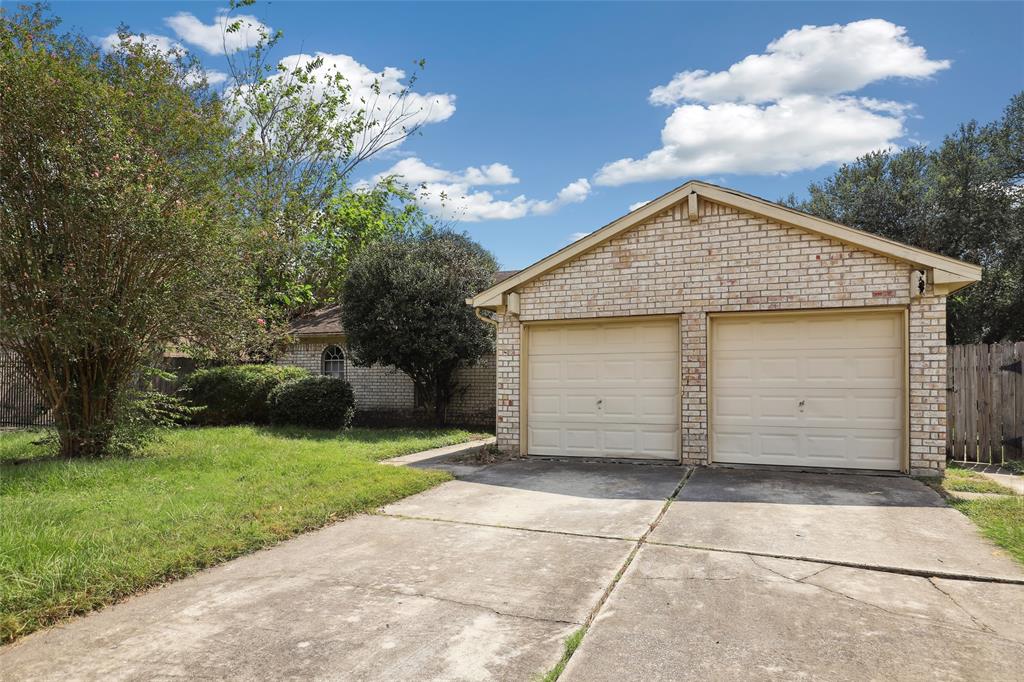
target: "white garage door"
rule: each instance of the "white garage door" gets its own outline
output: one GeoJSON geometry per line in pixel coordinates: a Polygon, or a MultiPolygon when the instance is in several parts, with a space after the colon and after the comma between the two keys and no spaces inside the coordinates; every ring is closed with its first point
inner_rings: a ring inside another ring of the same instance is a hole
{"type": "Polygon", "coordinates": [[[633,322],[589,323],[530,326],[527,347],[527,402],[528,453],[535,455],[653,459],[677,459],[679,444],[679,323],[675,318],[633,322]]]}
{"type": "Polygon", "coordinates": [[[850,313],[722,317],[711,319],[711,397],[712,460],[717,462],[899,470],[903,447],[904,387],[903,315],[899,312],[850,313]]]}

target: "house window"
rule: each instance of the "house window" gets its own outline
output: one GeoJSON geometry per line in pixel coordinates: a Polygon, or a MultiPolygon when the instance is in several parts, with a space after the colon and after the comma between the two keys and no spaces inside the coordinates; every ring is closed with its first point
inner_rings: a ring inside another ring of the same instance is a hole
{"type": "Polygon", "coordinates": [[[326,376],[330,376],[336,378],[344,378],[345,369],[344,362],[344,354],[341,348],[336,345],[332,345],[325,348],[322,353],[321,364],[321,373],[326,376]]]}

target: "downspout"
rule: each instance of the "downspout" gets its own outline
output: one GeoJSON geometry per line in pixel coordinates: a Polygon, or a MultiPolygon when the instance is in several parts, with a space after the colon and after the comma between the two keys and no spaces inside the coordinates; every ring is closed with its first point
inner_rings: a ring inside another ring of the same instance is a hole
{"type": "Polygon", "coordinates": [[[493,325],[497,329],[499,326],[499,322],[493,318],[484,316],[481,314],[482,310],[481,308],[476,308],[475,306],[474,310],[475,316],[482,321],[493,325]]]}

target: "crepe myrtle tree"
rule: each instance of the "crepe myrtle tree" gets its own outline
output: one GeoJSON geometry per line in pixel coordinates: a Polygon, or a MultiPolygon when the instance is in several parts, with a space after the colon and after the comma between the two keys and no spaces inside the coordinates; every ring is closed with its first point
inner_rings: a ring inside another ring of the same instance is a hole
{"type": "Polygon", "coordinates": [[[61,454],[68,457],[107,455],[128,409],[128,398],[141,369],[171,343],[224,347],[258,328],[255,314],[250,312],[230,204],[232,132],[217,98],[209,94],[199,66],[182,54],[166,55],[123,32],[121,46],[104,55],[81,36],[58,34],[59,22],[38,5],[0,14],[0,347],[25,361],[31,380],[54,411],[61,454]]]}
{"type": "Polygon", "coordinates": [[[456,381],[457,369],[474,364],[482,355],[493,351],[493,333],[490,326],[481,324],[464,299],[491,285],[497,268],[496,261],[490,253],[466,236],[449,230],[428,229],[415,234],[398,236],[371,244],[352,260],[341,298],[342,320],[355,364],[363,366],[378,364],[397,367],[413,380],[417,394],[424,399],[438,425],[446,423],[449,404],[460,389],[456,381]]]}

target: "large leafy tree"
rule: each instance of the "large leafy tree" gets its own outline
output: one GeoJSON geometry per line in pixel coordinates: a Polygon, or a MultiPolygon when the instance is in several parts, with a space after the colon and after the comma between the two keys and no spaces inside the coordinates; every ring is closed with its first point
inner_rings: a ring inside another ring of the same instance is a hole
{"type": "Polygon", "coordinates": [[[97,456],[108,453],[130,389],[141,367],[170,343],[191,343],[223,349],[244,333],[246,318],[254,328],[256,319],[247,315],[235,222],[227,198],[232,195],[231,133],[218,99],[208,93],[198,66],[181,55],[169,57],[124,34],[121,47],[103,56],[82,37],[59,35],[57,22],[38,7],[0,15],[0,345],[27,362],[33,382],[55,411],[61,453],[66,456],[97,456]]]}
{"type": "MultiPolygon", "coordinates": [[[[384,235],[404,232],[413,216],[411,196],[389,181],[367,191],[354,191],[350,176],[361,163],[417,132],[424,118],[423,103],[411,95],[418,76],[415,72],[397,92],[384,90],[382,77],[360,85],[358,93],[341,72],[327,68],[322,56],[293,58],[284,63],[274,55],[282,34],[249,24],[259,37],[252,46],[227,57],[231,77],[223,95],[237,133],[238,145],[248,162],[239,202],[252,234],[249,252],[256,276],[256,288],[267,318],[273,324],[317,304],[334,299],[346,261],[365,244],[384,235]]],[[[245,30],[247,18],[238,18],[226,23],[228,33],[245,30]]],[[[232,10],[253,5],[255,0],[232,0],[232,10]]]]}
{"type": "Polygon", "coordinates": [[[948,312],[948,336],[950,343],[972,343],[1024,339],[1024,133],[1024,92],[1013,97],[1000,120],[983,126],[973,121],[962,125],[936,148],[912,147],[904,150],[874,152],[845,165],[824,182],[811,184],[807,201],[787,200],[789,204],[818,216],[984,266],[983,281],[950,296],[948,312]]]}
{"type": "Polygon", "coordinates": [[[464,299],[492,284],[497,267],[492,255],[466,236],[446,230],[427,230],[417,234],[400,236],[372,244],[353,259],[342,295],[342,320],[355,363],[366,366],[376,364],[395,366],[411,377],[419,394],[431,408],[436,422],[445,424],[448,405],[459,389],[455,375],[459,368],[473,363],[493,348],[492,330],[478,321],[464,299]]]}

